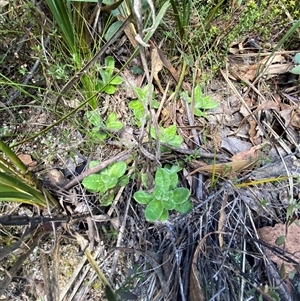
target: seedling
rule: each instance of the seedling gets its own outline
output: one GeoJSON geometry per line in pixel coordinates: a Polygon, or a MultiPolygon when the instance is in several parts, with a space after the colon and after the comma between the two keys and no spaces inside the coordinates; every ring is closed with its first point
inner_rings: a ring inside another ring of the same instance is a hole
{"type": "MultiPolygon", "coordinates": [[[[145,110],[145,106],[147,102],[149,94],[149,87],[148,85],[143,88],[136,87],[134,90],[136,93],[138,98],[133,100],[129,102],[129,108],[132,109],[135,117],[135,122],[137,126],[141,126],[141,119],[143,118],[145,110]]],[[[155,97],[153,85],[151,85],[151,91],[152,95],[151,104],[153,108],[158,108],[158,102],[153,98],[155,97]]],[[[146,116],[146,121],[149,117],[150,116],[146,116]]]]}
{"type": "Polygon", "coordinates": [[[96,90],[100,91],[104,86],[106,86],[103,91],[104,93],[109,94],[114,94],[117,89],[116,85],[117,86],[123,83],[123,79],[120,75],[119,77],[118,75],[114,77],[113,75],[115,64],[114,58],[110,56],[109,56],[105,58],[105,67],[103,68],[99,68],[99,72],[102,80],[98,80],[100,81],[96,84],[96,90]]]}
{"type": "MultiPolygon", "coordinates": [[[[210,96],[204,96],[202,93],[201,88],[198,84],[194,89],[194,115],[200,117],[206,117],[208,116],[206,112],[203,110],[213,109],[217,107],[218,107],[219,103],[215,101],[212,100],[210,96]]],[[[192,97],[189,97],[188,93],[186,91],[182,93],[183,98],[189,102],[187,103],[192,103],[192,97]]]]}
{"type": "MultiPolygon", "coordinates": [[[[183,138],[180,136],[176,134],[176,130],[177,130],[175,125],[172,125],[166,128],[160,127],[159,136],[159,138],[160,142],[169,144],[176,147],[180,147],[181,143],[183,142],[183,138]]],[[[153,127],[151,127],[150,132],[151,136],[153,139],[157,139],[156,134],[155,128],[153,127]]],[[[162,148],[163,151],[166,148],[162,148]]]]}
{"type": "Polygon", "coordinates": [[[91,131],[88,132],[89,137],[94,141],[102,141],[107,138],[108,132],[110,132],[117,131],[123,128],[123,123],[117,120],[117,114],[114,112],[110,113],[107,118],[106,122],[103,122],[103,121],[98,110],[93,110],[95,111],[88,111],[87,114],[87,118],[92,125],[94,126],[91,131]]]}
{"type": "MultiPolygon", "coordinates": [[[[126,171],[127,167],[126,162],[117,162],[112,164],[97,174],[92,174],[85,178],[82,182],[83,186],[89,191],[93,193],[100,193],[101,197],[100,202],[106,206],[111,204],[114,199],[114,190],[112,189],[119,187],[127,185],[128,181],[129,181],[128,177],[124,175],[126,171]]],[[[97,161],[92,161],[89,166],[90,168],[100,163],[97,161]]]]}
{"type": "Polygon", "coordinates": [[[178,181],[178,172],[181,168],[174,165],[170,168],[167,167],[163,168],[158,168],[155,175],[155,187],[152,193],[147,192],[142,190],[135,192],[133,197],[138,203],[142,204],[147,205],[145,212],[145,216],[147,221],[154,221],[158,220],[162,221],[166,221],[169,215],[169,210],[175,210],[181,213],[187,213],[192,209],[192,205],[189,200],[190,192],[187,188],[177,187],[178,181]]]}

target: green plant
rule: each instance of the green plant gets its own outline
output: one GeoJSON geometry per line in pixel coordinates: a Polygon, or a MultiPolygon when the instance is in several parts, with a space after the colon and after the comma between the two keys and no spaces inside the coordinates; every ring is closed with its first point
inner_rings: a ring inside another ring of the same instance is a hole
{"type": "MultiPolygon", "coordinates": [[[[160,140],[160,142],[169,144],[176,147],[180,147],[181,143],[183,142],[183,138],[181,136],[176,134],[176,132],[177,130],[175,125],[172,125],[166,128],[160,127],[158,139],[160,140]]],[[[151,137],[154,139],[157,139],[157,135],[154,127],[152,126],[150,130],[151,137]]],[[[164,150],[167,148],[162,147],[162,150],[164,150]]]]}
{"type": "Polygon", "coordinates": [[[291,73],[300,75],[300,53],[297,53],[294,58],[295,67],[289,71],[291,72],[291,73]]]}
{"type": "Polygon", "coordinates": [[[187,213],[192,209],[192,205],[189,200],[190,193],[187,188],[177,187],[178,183],[178,172],[181,168],[174,165],[170,168],[167,167],[163,168],[158,168],[155,175],[155,185],[154,189],[151,193],[141,190],[135,192],[133,197],[138,203],[142,204],[147,205],[145,212],[145,216],[147,221],[156,221],[154,220],[166,221],[169,215],[168,211],[173,209],[181,213],[187,213]]]}
{"type": "Polygon", "coordinates": [[[188,28],[190,22],[191,12],[191,1],[187,0],[182,0],[178,1],[170,0],[171,5],[173,10],[174,16],[179,34],[179,37],[182,38],[184,37],[186,33],[189,33],[188,28]]]}
{"type": "Polygon", "coordinates": [[[113,57],[109,56],[105,58],[105,67],[100,67],[99,70],[100,75],[102,80],[99,80],[97,84],[96,85],[96,90],[101,92],[102,88],[104,88],[103,92],[107,94],[114,94],[116,91],[116,86],[122,84],[124,79],[120,76],[113,76],[113,74],[115,66],[115,61],[113,57]]]}
{"type": "Polygon", "coordinates": [[[103,123],[103,119],[101,118],[99,110],[96,110],[92,111],[88,111],[86,114],[88,120],[93,126],[92,130],[88,132],[88,136],[94,141],[102,141],[107,138],[108,132],[117,131],[123,128],[123,123],[117,120],[117,114],[114,112],[110,113],[107,118],[105,123],[104,121],[103,123]]]}
{"type": "MultiPolygon", "coordinates": [[[[101,171],[100,173],[87,176],[82,182],[83,186],[89,191],[93,193],[101,193],[101,204],[106,206],[112,203],[114,196],[113,188],[119,187],[127,185],[128,181],[129,181],[128,177],[124,175],[126,171],[127,167],[126,162],[116,162],[101,171]]],[[[90,168],[100,163],[97,161],[92,161],[89,166],[90,168]]]]}
{"type": "MultiPolygon", "coordinates": [[[[207,113],[203,111],[205,110],[212,109],[216,108],[219,104],[218,102],[212,100],[210,96],[204,96],[202,93],[201,88],[198,84],[194,89],[193,98],[194,96],[194,106],[193,111],[195,116],[202,117],[207,117],[207,113]]],[[[185,100],[187,100],[189,104],[193,103],[192,97],[189,97],[187,92],[186,91],[182,93],[182,94],[185,100]]]]}
{"type": "MultiPolygon", "coordinates": [[[[129,102],[129,108],[132,109],[135,117],[135,122],[137,126],[141,126],[141,119],[143,118],[145,110],[145,107],[149,93],[149,88],[147,84],[144,88],[135,87],[134,90],[136,93],[138,98],[133,100],[129,102]]],[[[158,103],[155,99],[154,88],[152,84],[151,86],[152,99],[151,103],[153,108],[158,108],[158,103]]],[[[146,121],[149,117],[150,116],[146,116],[146,121]]]]}
{"type": "Polygon", "coordinates": [[[40,182],[36,179],[34,175],[24,164],[12,150],[10,147],[8,147],[0,138],[0,201],[7,201],[23,203],[35,205],[41,208],[45,208],[48,206],[52,206],[57,205],[57,201],[53,198],[49,192],[44,189],[42,190],[40,186],[40,182]]]}

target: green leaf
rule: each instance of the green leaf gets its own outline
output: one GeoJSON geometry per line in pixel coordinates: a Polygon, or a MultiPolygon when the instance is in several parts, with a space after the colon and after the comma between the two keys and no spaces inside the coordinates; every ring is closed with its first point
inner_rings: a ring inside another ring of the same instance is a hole
{"type": "MultiPolygon", "coordinates": [[[[195,106],[197,106],[197,102],[198,104],[201,100],[203,96],[202,95],[201,87],[198,84],[194,89],[194,94],[195,106]]],[[[192,100],[190,97],[190,101],[192,100]]]]}
{"type": "Polygon", "coordinates": [[[106,194],[100,198],[100,201],[103,206],[107,206],[111,204],[114,200],[115,195],[113,193],[110,193],[106,194]]]}
{"type": "Polygon", "coordinates": [[[93,110],[95,111],[87,111],[86,116],[87,114],[87,118],[90,123],[96,127],[97,127],[101,126],[102,122],[102,117],[101,119],[100,112],[97,110],[93,110]]]}
{"type": "Polygon", "coordinates": [[[169,190],[170,184],[170,174],[164,169],[159,167],[156,172],[155,177],[155,182],[156,186],[161,187],[165,191],[169,190]]]}
{"type": "Polygon", "coordinates": [[[168,141],[169,140],[172,139],[176,134],[176,126],[174,125],[173,125],[169,126],[169,127],[162,130],[162,131],[166,137],[168,141]]]}
{"type": "Polygon", "coordinates": [[[144,72],[141,68],[137,66],[134,66],[130,68],[131,72],[135,75],[142,75],[144,72]]]}
{"type": "Polygon", "coordinates": [[[163,195],[162,202],[164,208],[168,210],[172,210],[176,208],[177,204],[174,202],[173,197],[173,191],[169,191],[167,192],[163,195]]]}
{"type": "Polygon", "coordinates": [[[123,123],[119,121],[117,121],[117,114],[114,112],[112,112],[107,118],[106,123],[106,127],[111,130],[117,130],[115,131],[122,129],[123,127],[123,123]]]}
{"type": "Polygon", "coordinates": [[[94,142],[98,141],[102,141],[106,139],[107,135],[106,133],[102,132],[100,134],[99,129],[95,128],[93,129],[91,130],[93,131],[88,132],[88,134],[89,138],[93,140],[94,142]]]}
{"type": "MultiPolygon", "coordinates": [[[[115,63],[115,61],[113,57],[111,56],[107,56],[105,59],[105,65],[107,69],[114,69],[115,63]]],[[[122,21],[121,23],[123,23],[122,21]]]]}
{"type": "Polygon", "coordinates": [[[164,209],[160,217],[159,218],[160,221],[163,222],[164,222],[168,219],[169,215],[168,210],[164,209]]]}
{"type": "Polygon", "coordinates": [[[99,190],[97,191],[104,193],[108,190],[116,186],[118,181],[118,179],[114,177],[112,177],[108,178],[100,174],[100,175],[102,182],[100,182],[100,184],[98,188],[99,190]]]}
{"type": "Polygon", "coordinates": [[[300,53],[297,53],[294,58],[295,65],[296,64],[300,64],[300,53]]]}
{"type": "Polygon", "coordinates": [[[141,101],[137,99],[135,100],[133,100],[129,102],[129,108],[133,110],[140,110],[144,111],[144,107],[141,101]]]}
{"type": "Polygon", "coordinates": [[[123,79],[121,76],[117,76],[113,78],[110,82],[111,85],[118,85],[122,84],[124,80],[123,79]]]}
{"type": "Polygon", "coordinates": [[[159,107],[159,105],[158,101],[154,100],[152,102],[152,107],[156,109],[160,108],[159,107]]]}
{"type": "Polygon", "coordinates": [[[91,192],[97,192],[101,191],[99,189],[100,185],[101,187],[103,186],[103,182],[98,174],[93,174],[83,179],[82,183],[85,188],[91,192]]]}
{"type": "Polygon", "coordinates": [[[291,73],[300,75],[300,65],[297,66],[290,70],[291,73]]]}
{"type": "Polygon", "coordinates": [[[217,107],[218,107],[219,103],[215,101],[211,100],[211,98],[209,97],[205,97],[203,100],[201,109],[205,109],[203,110],[209,109],[213,109],[217,107]]]}
{"type": "Polygon", "coordinates": [[[125,174],[127,167],[126,163],[122,161],[120,162],[118,162],[114,163],[107,168],[109,176],[112,177],[119,178],[125,174]]]}
{"type": "Polygon", "coordinates": [[[90,161],[89,166],[89,168],[92,168],[96,166],[102,162],[100,161],[92,160],[94,161],[90,161]]]}
{"type": "Polygon", "coordinates": [[[181,167],[177,165],[167,165],[164,167],[168,172],[173,173],[177,173],[182,170],[182,167],[181,167]]]}
{"type": "MultiPolygon", "coordinates": [[[[174,125],[172,125],[167,128],[160,127],[160,129],[159,138],[161,142],[169,143],[170,144],[177,147],[181,147],[180,146],[183,141],[183,139],[181,136],[177,135],[176,134],[176,126],[174,125]]],[[[156,132],[153,126],[150,129],[150,134],[152,138],[157,139],[156,134],[156,132]]]]}
{"type": "Polygon", "coordinates": [[[164,192],[164,188],[160,186],[156,186],[152,193],[153,197],[153,198],[161,200],[164,192]]]}
{"type": "Polygon", "coordinates": [[[135,192],[133,196],[136,201],[141,204],[148,204],[153,200],[153,196],[148,193],[144,191],[139,191],[135,192]]]}
{"type": "Polygon", "coordinates": [[[104,91],[106,94],[113,95],[116,91],[117,90],[115,86],[111,85],[108,85],[105,89],[104,91]]]}
{"type": "Polygon", "coordinates": [[[173,190],[173,197],[174,201],[176,204],[180,204],[186,202],[188,200],[190,193],[190,191],[186,188],[178,188],[173,190]]]}
{"type": "Polygon", "coordinates": [[[194,115],[198,117],[205,117],[206,118],[208,116],[207,113],[203,112],[200,110],[196,108],[194,110],[194,115]]]}
{"type": "Polygon", "coordinates": [[[122,177],[120,178],[119,178],[118,182],[118,186],[124,187],[125,186],[129,183],[129,179],[127,175],[126,175],[122,177]]]}
{"type": "Polygon", "coordinates": [[[175,136],[169,141],[168,142],[169,144],[174,146],[176,147],[180,147],[181,143],[182,145],[183,139],[181,136],[177,135],[175,136]]]}
{"type": "Polygon", "coordinates": [[[188,201],[186,202],[175,206],[177,207],[175,209],[179,212],[185,214],[183,213],[187,213],[191,211],[193,207],[193,205],[188,201]]]}
{"type": "Polygon", "coordinates": [[[278,245],[279,246],[284,244],[285,242],[285,237],[286,239],[285,235],[281,235],[283,236],[279,236],[276,240],[275,242],[277,246],[278,245]]]}
{"type": "Polygon", "coordinates": [[[143,89],[139,87],[135,87],[134,90],[136,93],[139,101],[143,102],[142,103],[146,101],[147,97],[147,92],[148,94],[147,89],[148,91],[147,86],[144,87],[143,89]],[[145,87],[146,87],[147,90],[145,91],[145,87]]]}
{"type": "Polygon", "coordinates": [[[124,23],[121,21],[117,21],[112,24],[111,25],[107,30],[104,36],[105,40],[107,41],[111,39],[121,26],[124,23]]]}
{"type": "MultiPolygon", "coordinates": [[[[100,69],[99,72],[102,79],[102,84],[101,84],[102,86],[102,87],[106,85],[110,80],[112,76],[112,72],[111,75],[107,68],[105,69],[100,69]]],[[[101,83],[101,81],[99,81],[100,83],[101,83]]]]}
{"type": "Polygon", "coordinates": [[[153,200],[147,205],[145,212],[145,216],[147,221],[154,221],[158,219],[159,219],[163,212],[164,211],[162,203],[160,200],[155,200],[157,199],[153,200]]]}

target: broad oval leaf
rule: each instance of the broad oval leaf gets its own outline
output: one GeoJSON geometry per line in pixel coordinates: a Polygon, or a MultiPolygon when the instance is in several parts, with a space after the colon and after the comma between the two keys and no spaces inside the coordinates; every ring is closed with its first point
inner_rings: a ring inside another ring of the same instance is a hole
{"type": "Polygon", "coordinates": [[[286,236],[284,235],[282,235],[278,237],[275,242],[277,246],[278,245],[279,246],[284,244],[285,242],[286,236]]]}
{"type": "Polygon", "coordinates": [[[171,210],[175,209],[177,204],[174,202],[173,195],[173,191],[170,191],[165,193],[163,198],[162,201],[163,207],[167,210],[171,210]]]}
{"type": "Polygon", "coordinates": [[[296,64],[300,64],[300,53],[297,53],[294,58],[295,65],[296,64]]]}
{"type": "Polygon", "coordinates": [[[105,59],[105,65],[107,69],[114,69],[115,63],[115,61],[113,57],[111,56],[107,56],[105,59]]]}
{"type": "Polygon", "coordinates": [[[110,176],[114,177],[119,178],[125,174],[127,167],[126,163],[122,161],[121,162],[117,162],[109,166],[107,169],[109,176],[110,176]]]}
{"type": "Polygon", "coordinates": [[[118,85],[122,84],[124,80],[123,79],[121,76],[117,76],[113,78],[110,82],[111,85],[118,85]]]}
{"type": "Polygon", "coordinates": [[[107,30],[104,37],[105,37],[106,41],[110,40],[112,36],[116,33],[123,23],[122,21],[117,21],[112,24],[111,25],[107,30]]]}
{"type": "Polygon", "coordinates": [[[300,75],[300,65],[297,66],[290,70],[291,73],[300,75]]]}
{"type": "Polygon", "coordinates": [[[106,94],[113,95],[116,91],[116,87],[113,85],[108,85],[105,89],[104,91],[106,94]]]}
{"type": "Polygon", "coordinates": [[[148,204],[148,205],[145,210],[145,216],[147,221],[154,221],[158,219],[159,219],[162,214],[164,210],[162,203],[160,200],[155,200],[157,199],[153,200],[148,204]]]}
{"type": "Polygon", "coordinates": [[[101,197],[100,201],[102,205],[107,206],[111,204],[113,202],[114,198],[114,194],[112,192],[111,194],[107,194],[102,197],[101,197]]]}
{"type": "Polygon", "coordinates": [[[153,196],[148,193],[144,191],[139,191],[135,192],[133,196],[136,201],[141,204],[148,204],[153,200],[153,196]]]}
{"type": "Polygon", "coordinates": [[[168,210],[164,209],[163,212],[159,218],[160,221],[163,222],[164,222],[168,219],[169,215],[168,210]]]}
{"type": "Polygon", "coordinates": [[[187,213],[189,212],[193,209],[193,205],[189,202],[191,201],[187,201],[187,202],[177,205],[175,209],[179,212],[185,214],[183,213],[187,213]]]}
{"type": "Polygon", "coordinates": [[[118,182],[118,186],[122,186],[120,187],[126,186],[129,182],[129,178],[125,175],[126,176],[121,176],[123,177],[119,178],[118,182]]]}
{"type": "Polygon", "coordinates": [[[170,174],[166,170],[162,168],[158,168],[155,175],[155,182],[156,186],[161,187],[162,187],[164,191],[165,191],[169,190],[170,184],[170,174]]]}
{"type": "Polygon", "coordinates": [[[86,114],[87,118],[90,123],[96,127],[99,126],[101,126],[102,122],[102,117],[101,119],[100,112],[97,110],[93,110],[95,111],[88,111],[86,114]]]}
{"type": "Polygon", "coordinates": [[[152,193],[153,197],[153,198],[161,200],[163,196],[164,190],[164,188],[160,186],[156,186],[152,193]]]}
{"type": "MultiPolygon", "coordinates": [[[[99,188],[99,192],[104,193],[110,189],[116,186],[118,181],[118,179],[114,177],[110,177],[109,179],[105,179],[105,181],[103,181],[103,187],[101,185],[101,191],[99,188]]],[[[103,178],[101,179],[103,180],[103,178]]]]}
{"type": "Polygon", "coordinates": [[[123,123],[117,120],[117,114],[114,112],[112,112],[112,114],[111,112],[107,118],[106,123],[106,127],[111,130],[118,130],[122,129],[123,125],[123,123]]]}
{"type": "Polygon", "coordinates": [[[178,188],[173,190],[173,199],[176,204],[180,204],[186,202],[188,200],[190,193],[190,191],[186,188],[178,188]]]}
{"type": "Polygon", "coordinates": [[[211,98],[209,97],[205,97],[203,101],[201,109],[205,109],[205,110],[209,109],[213,109],[217,107],[218,107],[219,103],[216,101],[211,100],[211,98]]]}
{"type": "Polygon", "coordinates": [[[143,110],[144,112],[144,107],[141,101],[137,99],[135,100],[133,100],[129,102],[129,108],[134,110],[138,109],[139,110],[143,110]]]}
{"type": "Polygon", "coordinates": [[[83,179],[82,183],[83,185],[88,191],[93,192],[98,192],[102,189],[104,188],[104,184],[102,180],[100,175],[98,174],[93,174],[83,179]]]}

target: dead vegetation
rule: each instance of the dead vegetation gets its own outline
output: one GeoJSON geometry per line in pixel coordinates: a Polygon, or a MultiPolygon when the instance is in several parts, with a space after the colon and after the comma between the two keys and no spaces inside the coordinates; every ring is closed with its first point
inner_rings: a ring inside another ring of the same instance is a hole
{"type": "MultiPolygon", "coordinates": [[[[267,27],[265,20],[272,17],[266,11],[255,19],[254,15],[260,11],[253,0],[240,4],[235,0],[225,8],[222,0],[205,8],[196,1],[192,4],[189,28],[193,29],[189,36],[177,29],[170,5],[161,19],[153,36],[146,41],[147,34],[136,40],[134,28],[141,26],[138,18],[133,21],[120,15],[111,19],[122,23],[123,29],[109,34],[119,39],[100,38],[111,25],[108,5],[98,8],[96,4],[72,4],[71,8],[82,16],[85,30],[85,40],[80,49],[83,60],[79,64],[62,41],[63,35],[46,4],[27,1],[0,1],[0,22],[4,29],[0,33],[0,137],[42,182],[41,191],[47,200],[47,189],[57,201],[57,205],[37,206],[31,203],[1,201],[0,234],[0,300],[283,300],[300,300],[299,279],[299,194],[300,140],[299,75],[289,72],[296,66],[295,57],[298,52],[299,28],[285,36],[296,22],[291,12],[299,15],[299,8],[282,1],[282,12],[274,19],[274,26],[267,27]],[[180,166],[178,187],[188,189],[193,209],[183,215],[175,206],[168,210],[166,221],[149,222],[143,205],[137,203],[134,194],[141,189],[150,194],[155,190],[157,169],[167,166],[180,166]],[[115,176],[117,181],[105,190],[88,190],[83,181],[92,175],[99,175],[98,186],[104,185],[115,176]],[[126,170],[118,175],[107,167],[117,162],[126,162],[126,170]],[[213,7],[223,8],[223,18],[213,7]],[[251,26],[258,21],[265,30],[251,26]],[[87,40],[92,51],[85,50],[87,40]],[[113,81],[116,74],[122,79],[113,81]],[[177,128],[170,134],[172,126],[177,128]]],[[[157,3],[156,18],[164,5],[157,3]]],[[[270,6],[277,10],[276,1],[269,1],[270,6]]],[[[266,7],[268,1],[262,1],[261,8],[266,7]]],[[[1,148],[2,164],[6,158],[1,148]]]]}

